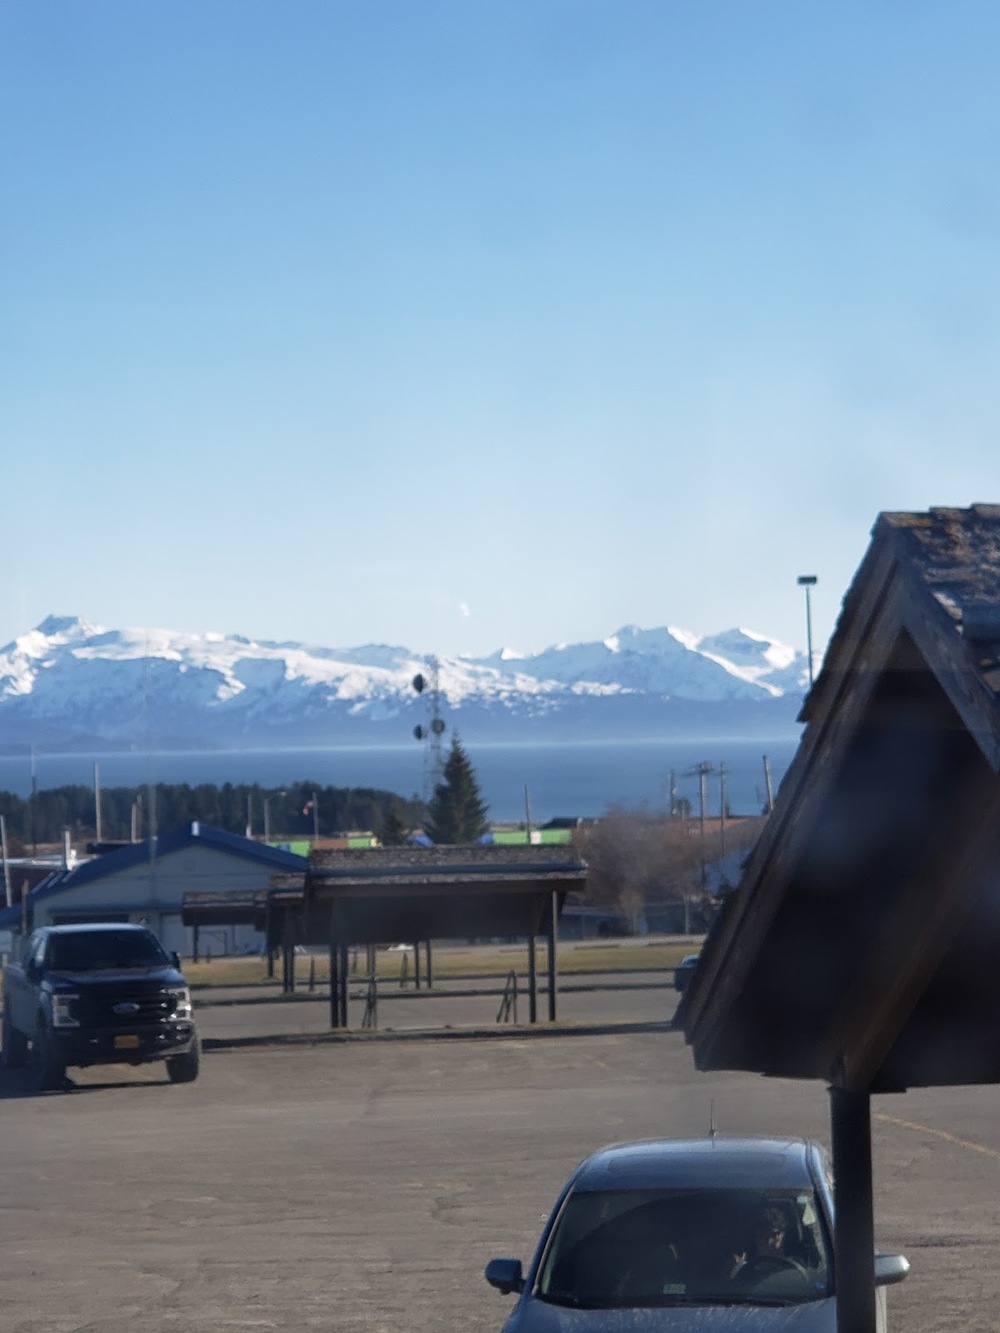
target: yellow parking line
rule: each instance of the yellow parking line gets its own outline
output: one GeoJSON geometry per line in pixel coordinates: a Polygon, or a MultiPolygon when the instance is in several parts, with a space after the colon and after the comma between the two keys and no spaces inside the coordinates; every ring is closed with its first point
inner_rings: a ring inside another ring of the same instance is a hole
{"type": "Polygon", "coordinates": [[[903,1128],[930,1135],[945,1141],[953,1145],[986,1155],[996,1159],[1000,1159],[1000,1150],[992,1148],[976,1142],[960,1138],[945,1131],[935,1129],[925,1125],[880,1112],[875,1112],[873,1118],[877,1120],[903,1128]]]}

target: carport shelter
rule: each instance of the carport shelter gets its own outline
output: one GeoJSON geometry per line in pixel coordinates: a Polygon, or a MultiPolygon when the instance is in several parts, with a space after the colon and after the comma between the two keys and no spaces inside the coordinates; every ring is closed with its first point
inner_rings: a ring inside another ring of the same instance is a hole
{"type": "Polygon", "coordinates": [[[305,880],[305,921],[308,941],[329,943],[331,967],[331,1026],[347,1026],[347,949],[353,945],[457,939],[525,938],[528,945],[530,1018],[537,1019],[535,941],[539,934],[547,935],[549,1020],[556,1019],[557,961],[556,924],[568,890],[584,891],[587,865],[566,846],[461,846],[316,851],[311,854],[305,880]]]}
{"type": "Polygon", "coordinates": [[[776,1076],[828,1081],[837,1205],[836,1246],[839,1333],[862,1333],[875,1327],[870,1116],[870,1094],[931,1086],[1000,1082],[1000,512],[1000,505],[881,515],[844,604],[822,670],[803,707],[801,743],[740,883],[718,916],[676,1016],[701,1070],[749,1070],[776,1076]]]}

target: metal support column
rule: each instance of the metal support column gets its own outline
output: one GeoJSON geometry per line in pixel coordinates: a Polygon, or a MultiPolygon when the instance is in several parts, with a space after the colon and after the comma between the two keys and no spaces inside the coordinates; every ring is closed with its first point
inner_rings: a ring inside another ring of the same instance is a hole
{"type": "Polygon", "coordinates": [[[426,964],[427,990],[433,989],[432,952],[431,941],[428,939],[426,942],[426,964]]]}
{"type": "Polygon", "coordinates": [[[548,932],[548,1015],[550,1023],[556,1021],[557,1000],[557,949],[556,944],[558,909],[558,898],[557,891],[553,891],[550,896],[548,932]]]}
{"type": "Polygon", "coordinates": [[[876,1302],[874,1278],[874,1234],[870,1107],[870,1096],[867,1090],[851,1091],[834,1086],[830,1090],[835,1206],[834,1244],[837,1300],[837,1333],[876,1333],[876,1302]]]}

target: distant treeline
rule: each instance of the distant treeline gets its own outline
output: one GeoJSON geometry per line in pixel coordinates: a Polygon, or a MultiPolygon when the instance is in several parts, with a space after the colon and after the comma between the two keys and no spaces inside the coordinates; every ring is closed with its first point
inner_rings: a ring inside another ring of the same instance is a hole
{"type": "MultiPolygon", "coordinates": [[[[105,841],[144,839],[154,830],[162,834],[196,821],[242,835],[249,829],[255,838],[267,833],[272,841],[313,837],[332,837],[355,829],[380,833],[390,827],[419,828],[426,813],[422,802],[375,789],[323,786],[303,779],[279,791],[258,785],[162,784],[101,789],[100,796],[100,836],[105,841]]],[[[28,799],[9,792],[0,792],[0,812],[5,820],[9,855],[16,855],[41,844],[59,844],[68,829],[74,844],[97,838],[96,790],[86,786],[74,785],[38,791],[28,799]]]]}

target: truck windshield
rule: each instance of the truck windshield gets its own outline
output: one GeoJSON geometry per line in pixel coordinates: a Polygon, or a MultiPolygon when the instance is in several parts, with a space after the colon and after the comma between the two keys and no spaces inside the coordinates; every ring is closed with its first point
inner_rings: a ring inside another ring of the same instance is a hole
{"type": "Polygon", "coordinates": [[[48,964],[54,970],[77,971],[129,968],[161,967],[169,964],[169,959],[157,939],[152,934],[136,931],[109,931],[103,930],[52,936],[49,941],[48,964]]]}

